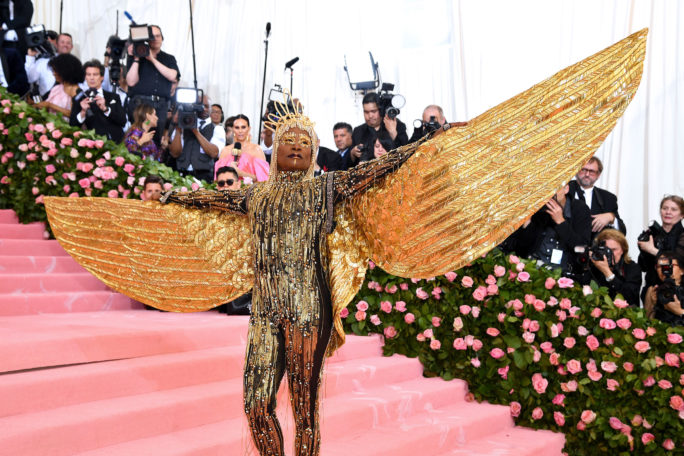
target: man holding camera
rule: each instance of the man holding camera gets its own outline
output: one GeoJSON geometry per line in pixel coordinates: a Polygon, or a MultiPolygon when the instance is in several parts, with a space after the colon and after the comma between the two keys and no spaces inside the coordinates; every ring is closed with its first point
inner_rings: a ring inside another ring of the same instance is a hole
{"type": "Polygon", "coordinates": [[[204,95],[202,100],[205,110],[198,116],[195,128],[182,129],[179,124],[172,134],[169,146],[169,154],[176,159],[176,169],[183,175],[190,175],[209,183],[213,181],[215,160],[225,145],[225,135],[220,126],[216,127],[209,118],[210,114],[210,105],[208,97],[204,95]]]}
{"type": "Polygon", "coordinates": [[[354,128],[352,135],[352,145],[350,161],[353,167],[361,161],[366,161],[373,158],[373,148],[378,132],[382,131],[386,131],[398,148],[409,143],[406,131],[406,125],[401,121],[395,117],[391,117],[384,112],[380,107],[380,100],[377,93],[373,92],[365,95],[362,102],[363,106],[364,116],[365,123],[354,128]]]}
{"type": "Polygon", "coordinates": [[[28,48],[25,60],[25,70],[30,84],[37,84],[36,91],[31,94],[39,97],[43,100],[47,99],[50,91],[56,83],[54,75],[48,64],[50,59],[56,54],[69,54],[73,48],[73,41],[71,35],[67,33],[62,33],[57,36],[54,47],[49,38],[50,31],[46,31],[43,44],[35,48],[28,48]]]}
{"type": "Polygon", "coordinates": [[[129,120],[133,121],[133,113],[138,104],[145,103],[154,107],[159,120],[154,139],[158,146],[161,141],[161,135],[164,129],[171,96],[171,86],[180,74],[175,57],[162,51],[163,35],[159,26],[153,25],[148,28],[150,32],[148,48],[144,46],[133,46],[138,43],[129,43],[126,78],[129,99],[128,112],[129,120]],[[149,49],[147,55],[143,56],[144,52],[136,51],[149,49]]]}
{"type": "Polygon", "coordinates": [[[108,91],[103,90],[102,85],[104,78],[104,66],[97,60],[92,60],[84,63],[85,81],[88,87],[86,91],[78,93],[73,99],[70,118],[70,125],[84,127],[88,129],[94,129],[96,133],[105,136],[109,139],[118,143],[123,139],[123,128],[126,123],[126,117],[118,95],[108,91]]]}
{"type": "Polygon", "coordinates": [[[640,267],[630,259],[628,253],[629,247],[626,238],[620,231],[613,229],[607,229],[599,233],[589,253],[590,265],[590,278],[596,281],[599,286],[608,287],[610,297],[614,299],[617,294],[621,294],[626,302],[633,307],[638,307],[640,302],[639,293],[642,280],[640,267]]]}
{"type": "Polygon", "coordinates": [[[424,110],[422,116],[422,121],[419,125],[417,119],[414,125],[414,131],[408,143],[412,143],[418,140],[447,123],[443,110],[439,105],[429,105],[424,110]]]}

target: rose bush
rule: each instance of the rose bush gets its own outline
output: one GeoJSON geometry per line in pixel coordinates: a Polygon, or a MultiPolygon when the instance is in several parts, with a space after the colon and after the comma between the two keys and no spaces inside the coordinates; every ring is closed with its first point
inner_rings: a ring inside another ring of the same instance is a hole
{"type": "Polygon", "coordinates": [[[149,175],[159,175],[166,183],[166,187],[187,190],[199,188],[199,184],[191,178],[183,178],[178,173],[159,163],[130,154],[124,146],[95,135],[93,131],[84,131],[70,126],[59,116],[36,109],[0,87],[0,178],[0,209],[13,208],[21,222],[47,221],[42,199],[46,196],[63,196],[76,197],[89,196],[139,198],[144,178],[149,175]]]}
{"type": "Polygon", "coordinates": [[[684,375],[679,368],[684,359],[682,330],[646,318],[641,310],[626,307],[621,297],[611,301],[606,290],[595,285],[583,287],[553,271],[495,250],[463,269],[425,280],[404,279],[387,274],[378,267],[369,270],[365,284],[349,306],[349,313],[343,321],[347,332],[363,335],[371,333],[385,334],[384,353],[418,357],[423,365],[425,376],[440,376],[447,381],[457,377],[467,380],[476,399],[510,406],[512,415],[520,425],[563,432],[566,436],[566,452],[571,455],[598,454],[671,454],[684,448],[684,375]],[[355,318],[358,302],[363,302],[364,318],[355,318]],[[382,315],[380,325],[370,324],[369,315],[382,315]]]}

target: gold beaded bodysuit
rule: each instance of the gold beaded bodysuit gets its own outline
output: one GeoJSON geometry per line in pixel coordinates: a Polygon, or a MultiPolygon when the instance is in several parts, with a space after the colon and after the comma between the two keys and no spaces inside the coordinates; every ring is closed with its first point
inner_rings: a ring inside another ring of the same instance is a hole
{"type": "Polygon", "coordinates": [[[317,408],[319,376],[325,351],[330,356],[345,340],[339,312],[351,301],[362,283],[368,258],[396,276],[422,278],[439,275],[463,266],[503,241],[579,171],[607,136],[635,94],[641,78],[648,30],[642,30],[566,69],[469,121],[464,128],[453,128],[428,141],[410,145],[349,171],[311,178],[311,169],[303,175],[272,172],[270,180],[244,191],[219,193],[203,191],[171,195],[169,205],[110,198],[44,198],[52,230],[67,252],[110,287],[156,308],[182,312],[207,310],[253,289],[254,308],[250,325],[245,378],[245,406],[255,442],[262,454],[283,454],[280,430],[274,414],[274,392],[286,369],[296,417],[298,454],[318,454],[317,408]],[[201,207],[207,210],[187,210],[184,206],[201,207]]]}

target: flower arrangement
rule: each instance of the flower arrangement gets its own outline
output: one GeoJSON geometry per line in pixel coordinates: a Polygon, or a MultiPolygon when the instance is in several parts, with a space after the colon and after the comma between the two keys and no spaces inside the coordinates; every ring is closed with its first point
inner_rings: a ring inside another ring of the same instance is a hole
{"type": "Polygon", "coordinates": [[[457,377],[468,381],[472,398],[510,406],[511,414],[520,425],[566,433],[566,452],[571,455],[668,453],[684,448],[684,399],[683,395],[684,375],[681,371],[683,331],[646,318],[641,310],[629,308],[623,298],[610,299],[606,288],[579,285],[555,271],[495,250],[460,270],[427,280],[407,280],[392,276],[372,265],[362,289],[342,314],[346,331],[361,335],[376,333],[384,335],[384,355],[400,354],[421,359],[425,376],[439,376],[448,381],[457,377]]]}
{"type": "Polygon", "coordinates": [[[199,184],[191,178],[183,178],[176,172],[162,164],[130,154],[124,146],[102,138],[90,131],[83,131],[64,122],[62,117],[37,109],[0,88],[0,191],[0,208],[13,208],[21,222],[46,221],[46,214],[42,201],[45,196],[59,196],[78,197],[87,196],[139,198],[145,177],[154,174],[159,175],[166,182],[165,189],[176,188],[184,191],[199,188],[199,184]]]}

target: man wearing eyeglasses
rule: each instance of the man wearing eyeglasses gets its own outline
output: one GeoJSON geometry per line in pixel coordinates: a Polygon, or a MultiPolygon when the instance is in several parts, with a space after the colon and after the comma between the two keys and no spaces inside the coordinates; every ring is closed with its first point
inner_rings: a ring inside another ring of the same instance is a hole
{"type": "Polygon", "coordinates": [[[618,230],[625,234],[626,230],[625,224],[619,216],[617,198],[614,194],[606,190],[594,186],[595,182],[599,179],[603,169],[602,162],[596,157],[592,157],[582,168],[576,176],[576,180],[569,182],[570,190],[568,197],[581,200],[586,203],[590,210],[592,221],[592,240],[601,231],[606,228],[613,228],[618,230]]]}
{"type": "Polygon", "coordinates": [[[218,169],[216,178],[217,190],[221,191],[224,190],[239,190],[241,185],[239,179],[238,173],[234,168],[227,166],[218,169]]]}

